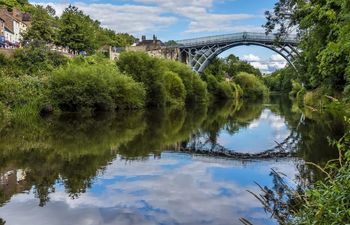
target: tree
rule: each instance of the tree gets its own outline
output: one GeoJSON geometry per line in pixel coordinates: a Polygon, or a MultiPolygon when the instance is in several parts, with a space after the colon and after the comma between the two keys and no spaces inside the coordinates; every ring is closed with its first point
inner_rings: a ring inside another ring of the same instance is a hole
{"type": "Polygon", "coordinates": [[[31,16],[32,22],[30,28],[23,35],[23,40],[24,42],[35,41],[41,41],[45,43],[53,43],[56,41],[57,35],[57,20],[53,17],[55,13],[55,11],[51,8],[53,7],[48,7],[44,8],[43,6],[37,5],[31,12],[31,16]]]}
{"type": "Polygon", "coordinates": [[[302,42],[299,47],[303,50],[300,62],[302,66],[300,68],[302,75],[299,79],[304,83],[307,88],[312,89],[323,86],[333,91],[342,91],[346,85],[349,85],[350,71],[350,39],[348,38],[350,35],[350,2],[347,0],[328,0],[318,1],[296,0],[280,0],[275,6],[273,12],[266,12],[267,23],[264,25],[267,33],[277,30],[280,37],[287,35],[292,30],[297,30],[302,42]]]}
{"type": "Polygon", "coordinates": [[[65,9],[60,19],[60,28],[58,36],[58,43],[63,46],[70,48],[74,52],[84,51],[89,52],[93,52],[97,49],[96,36],[96,32],[99,25],[98,21],[93,21],[90,17],[86,15],[80,10],[76,7],[71,5],[65,9]]]}
{"type": "Polygon", "coordinates": [[[173,40],[170,40],[164,43],[166,46],[177,46],[177,42],[173,40]]]}

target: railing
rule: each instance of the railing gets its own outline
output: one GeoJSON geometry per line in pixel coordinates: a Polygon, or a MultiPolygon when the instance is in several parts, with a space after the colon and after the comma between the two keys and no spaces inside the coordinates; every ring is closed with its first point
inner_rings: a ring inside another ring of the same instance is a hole
{"type": "MultiPolygon", "coordinates": [[[[240,33],[236,33],[232,34],[222,35],[211,36],[199,38],[188,39],[176,41],[179,47],[184,47],[195,46],[212,44],[216,44],[240,41],[244,41],[267,42],[272,43],[276,41],[277,40],[277,36],[275,34],[271,34],[267,35],[263,33],[246,32],[242,32],[240,33]]],[[[298,39],[296,35],[290,35],[286,37],[285,37],[281,40],[283,43],[296,44],[298,43],[298,39]]]]}

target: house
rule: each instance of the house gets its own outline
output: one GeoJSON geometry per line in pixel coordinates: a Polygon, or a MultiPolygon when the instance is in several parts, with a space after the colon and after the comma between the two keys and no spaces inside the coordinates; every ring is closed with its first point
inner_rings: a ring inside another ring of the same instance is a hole
{"type": "Polygon", "coordinates": [[[5,22],[4,20],[0,18],[0,36],[4,36],[5,22]]]}
{"type": "Polygon", "coordinates": [[[149,50],[153,50],[161,48],[165,44],[162,41],[158,40],[156,36],[154,34],[152,40],[147,40],[145,35],[143,35],[141,39],[136,45],[136,46],[140,47],[144,47],[145,49],[149,51],[149,50]]]}
{"type": "Polygon", "coordinates": [[[21,38],[22,33],[24,33],[30,25],[30,15],[26,13],[24,13],[15,8],[11,11],[8,11],[7,8],[2,7],[1,9],[0,7],[0,18],[4,23],[3,35],[5,38],[6,43],[9,45],[15,46],[19,46],[20,44],[21,38]]]}

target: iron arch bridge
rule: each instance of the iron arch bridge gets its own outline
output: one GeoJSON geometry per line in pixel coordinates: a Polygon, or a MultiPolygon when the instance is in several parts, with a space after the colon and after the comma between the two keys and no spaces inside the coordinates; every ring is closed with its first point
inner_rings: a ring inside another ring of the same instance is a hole
{"type": "Polygon", "coordinates": [[[267,48],[279,54],[297,71],[297,67],[293,64],[295,57],[299,56],[299,52],[297,48],[299,41],[296,35],[289,35],[289,36],[277,41],[276,34],[271,34],[267,35],[263,33],[243,32],[241,33],[237,33],[225,35],[221,35],[206,37],[182,40],[177,41],[179,52],[179,58],[178,60],[189,65],[193,70],[199,73],[202,73],[211,61],[223,52],[231,48],[244,45],[254,45],[267,48]]]}

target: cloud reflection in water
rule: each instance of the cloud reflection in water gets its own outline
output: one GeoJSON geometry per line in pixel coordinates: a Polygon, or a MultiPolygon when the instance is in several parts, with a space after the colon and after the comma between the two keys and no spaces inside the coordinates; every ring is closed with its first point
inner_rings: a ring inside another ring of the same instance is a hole
{"type": "Polygon", "coordinates": [[[238,161],[192,156],[185,154],[167,152],[162,154],[161,159],[155,159],[151,157],[147,160],[126,163],[120,159],[116,159],[109,165],[104,173],[97,177],[91,188],[77,199],[71,199],[60,184],[56,185],[56,192],[50,195],[51,201],[44,207],[38,207],[38,200],[34,198],[32,190],[30,194],[19,194],[13,197],[10,203],[0,209],[0,216],[6,220],[8,225],[69,225],[94,225],[99,224],[107,225],[111,224],[126,225],[137,224],[141,225],[156,224],[239,224],[239,217],[245,217],[255,224],[274,224],[264,212],[259,202],[245,190],[259,191],[253,181],[259,181],[264,185],[272,186],[272,179],[269,174],[271,168],[275,168],[285,173],[290,177],[294,177],[297,172],[294,163],[286,160],[276,161],[242,162],[238,161]]]}

